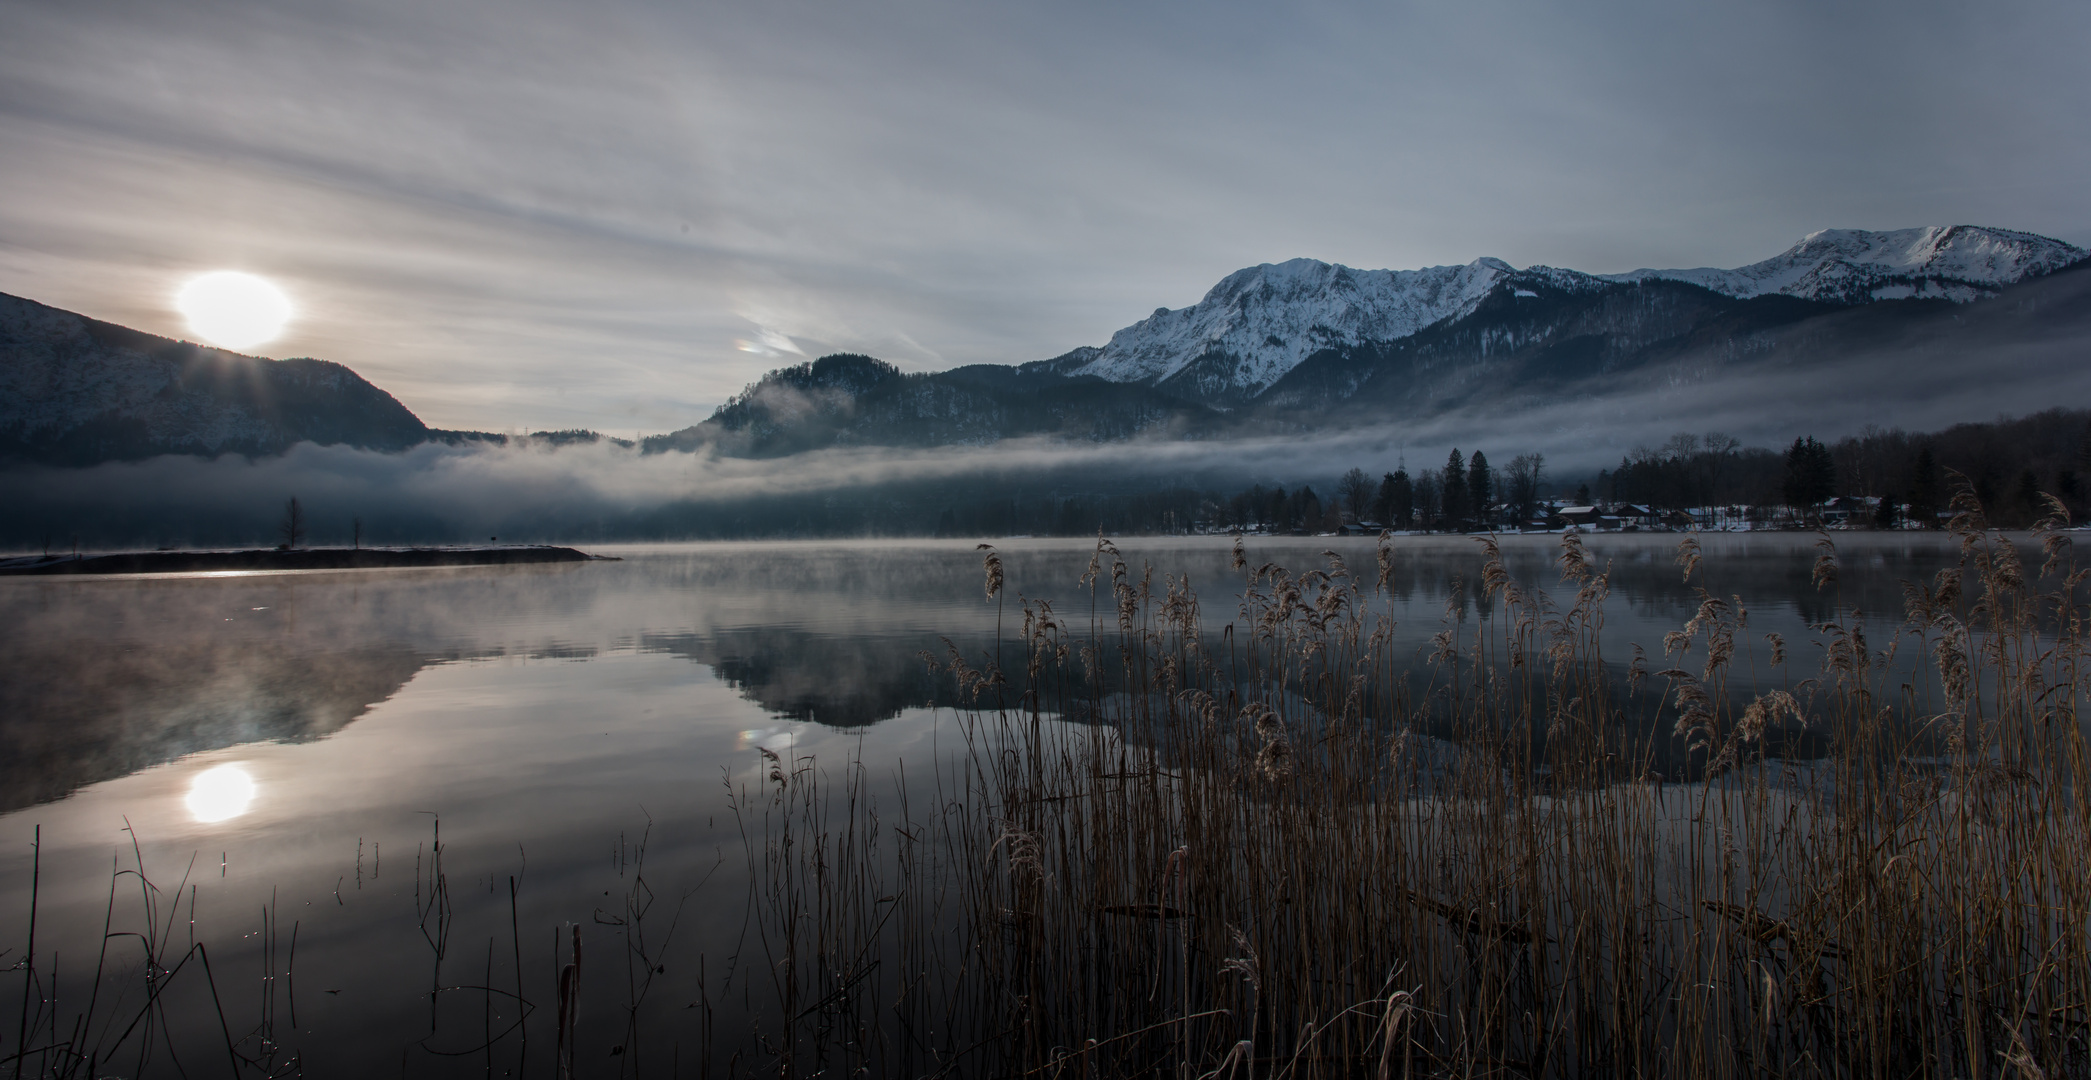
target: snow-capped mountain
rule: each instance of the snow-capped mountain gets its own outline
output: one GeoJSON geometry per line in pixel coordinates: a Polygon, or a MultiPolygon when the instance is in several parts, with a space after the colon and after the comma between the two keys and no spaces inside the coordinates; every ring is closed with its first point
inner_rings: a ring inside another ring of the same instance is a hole
{"type": "Polygon", "coordinates": [[[1219,282],[1198,304],[1177,310],[1158,309],[1148,318],[1115,333],[1108,344],[1077,366],[1061,366],[1060,373],[1159,386],[1195,400],[1250,399],[1312,354],[1328,348],[1407,337],[1432,324],[1468,313],[1515,270],[1503,261],[1486,257],[1463,266],[1441,266],[1409,271],[1361,270],[1304,258],[1242,269],[1219,282]]]}
{"type": "Polygon", "coordinates": [[[2084,250],[2056,240],[2024,232],[1968,226],[1949,226],[1880,231],[1833,229],[1817,231],[1775,257],[1736,269],[1637,270],[1627,274],[1602,275],[1603,280],[1624,282],[1659,279],[1689,282],[1738,298],[1777,294],[1840,304],[1918,297],[1967,302],[2024,279],[2052,272],[2087,257],[2084,250]]]}
{"type": "Polygon", "coordinates": [[[1255,400],[1309,358],[1329,351],[1392,343],[1472,315],[1492,296],[1588,295],[1655,282],[1685,282],[1737,300],[1776,295],[1847,307],[1886,299],[1919,298],[1966,302],[2083,260],[2088,252],[2069,244],[2028,233],[1966,225],[1886,231],[1822,230],[1775,257],[1736,269],[1641,270],[1605,276],[1542,266],[1521,270],[1495,258],[1409,271],[1363,270],[1307,259],[1249,267],[1228,276],[1190,308],[1156,310],[1150,317],[1115,333],[1104,347],[1083,349],[1024,368],[1150,386],[1189,400],[1231,407],[1255,400]]]}

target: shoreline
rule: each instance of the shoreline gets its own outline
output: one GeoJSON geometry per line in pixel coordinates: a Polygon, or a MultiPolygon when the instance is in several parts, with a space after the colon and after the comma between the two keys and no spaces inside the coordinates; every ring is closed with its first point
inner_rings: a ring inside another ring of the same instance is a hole
{"type": "Polygon", "coordinates": [[[0,576],[132,574],[258,571],[402,568],[587,562],[614,557],[592,555],[573,548],[549,545],[504,545],[467,547],[325,548],[129,552],[82,555],[31,556],[0,560],[0,576]]]}

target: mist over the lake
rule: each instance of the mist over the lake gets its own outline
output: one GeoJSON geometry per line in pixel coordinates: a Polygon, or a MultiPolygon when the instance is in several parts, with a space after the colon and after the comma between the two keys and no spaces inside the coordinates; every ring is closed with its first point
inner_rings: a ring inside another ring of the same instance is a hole
{"type": "Polygon", "coordinates": [[[426,443],[398,453],[300,442],[278,456],[171,455],[78,468],[19,466],[0,470],[1,543],[23,550],[70,545],[220,545],[272,541],[284,501],[296,495],[311,511],[316,541],[347,542],[356,517],[373,543],[672,538],[740,533],[726,522],[754,507],[763,522],[745,531],[791,533],[795,517],[777,509],[809,502],[903,500],[911,510],[876,531],[922,535],[945,507],[1005,495],[1088,496],[1182,486],[1228,494],[1252,485],[1330,487],[1353,466],[1372,474],[1438,466],[1452,448],[1484,451],[1498,463],[1524,453],[1544,454],[1550,489],[1564,494],[1639,447],[1657,447],[1676,432],[1725,434],[1776,450],[1802,434],[1831,440],[1875,425],[1919,432],[2091,398],[2091,365],[2079,363],[2087,342],[2068,339],[1994,344],[1976,367],[1950,343],[1900,344],[1814,368],[1750,369],[1625,392],[1462,408],[1422,420],[1289,431],[1255,430],[1185,439],[1166,431],[1110,443],[1020,437],[983,446],[903,447],[847,446],[763,459],[707,451],[648,453],[607,440],[559,445],[546,441],[426,443]]]}

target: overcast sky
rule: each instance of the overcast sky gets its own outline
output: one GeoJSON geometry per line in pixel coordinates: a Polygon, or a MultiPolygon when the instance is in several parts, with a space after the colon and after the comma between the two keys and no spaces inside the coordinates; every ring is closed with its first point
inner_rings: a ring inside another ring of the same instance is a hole
{"type": "Polygon", "coordinates": [[[0,1],[0,290],[169,336],[188,336],[170,294],[190,274],[235,267],[276,279],[301,309],[287,337],[255,351],[344,361],[439,427],[664,431],[694,422],[768,368],[835,350],[867,351],[910,369],[1031,361],[1104,339],[1159,306],[1184,307],[1238,267],[1304,255],[1369,268],[1465,263],[1480,255],[1594,271],[1751,263],[1819,228],[1975,224],[2024,229],[2091,246],[2090,4],[1496,4],[764,2],[728,5],[644,0],[0,1]]]}

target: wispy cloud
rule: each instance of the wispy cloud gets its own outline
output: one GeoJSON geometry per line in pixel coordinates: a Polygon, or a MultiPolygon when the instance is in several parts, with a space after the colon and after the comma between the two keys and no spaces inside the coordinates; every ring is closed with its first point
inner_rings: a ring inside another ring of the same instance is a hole
{"type": "Polygon", "coordinates": [[[768,327],[758,327],[753,338],[737,339],[736,344],[740,351],[768,358],[780,357],[787,354],[804,357],[805,353],[789,336],[768,327]]]}
{"type": "Polygon", "coordinates": [[[1614,2],[1572,9],[1305,5],[983,5],[917,0],[866,8],[474,0],[113,3],[0,7],[0,290],[179,337],[167,297],[184,274],[233,264],[277,277],[307,313],[275,352],[347,362],[441,427],[670,429],[692,422],[790,352],[741,315],[812,353],[860,350],[913,367],[1034,360],[1104,338],[1158,305],[1181,306],[1238,266],[1302,255],[1373,267],[1465,262],[1478,255],[1600,270],[1748,262],[1818,227],[1980,222],[2091,242],[2079,181],[2091,167],[2091,85],[2076,76],[2091,14],[2082,4],[1667,7],[1614,2]]]}

